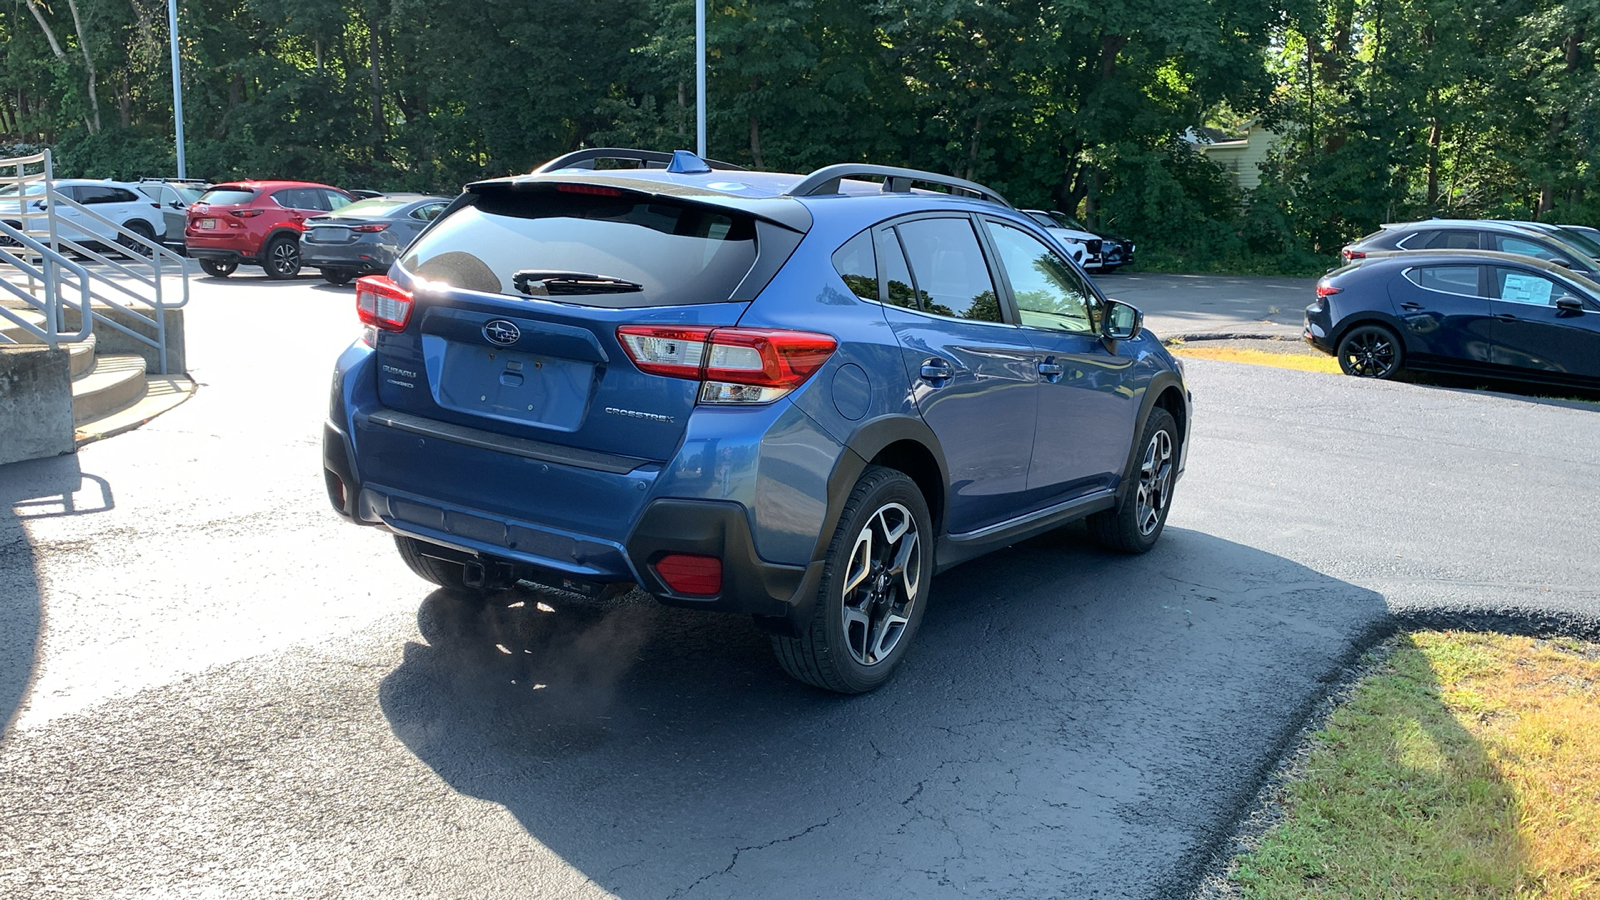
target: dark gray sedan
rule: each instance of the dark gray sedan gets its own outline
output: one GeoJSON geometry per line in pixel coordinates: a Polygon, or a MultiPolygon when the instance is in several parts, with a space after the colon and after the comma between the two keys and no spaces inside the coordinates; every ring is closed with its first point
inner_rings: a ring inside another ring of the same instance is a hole
{"type": "Polygon", "coordinates": [[[329,214],[308,219],[301,239],[302,265],[320,269],[325,280],[332,284],[342,285],[361,275],[385,272],[409,244],[450,202],[449,198],[429,195],[397,193],[357,201],[329,214]]]}

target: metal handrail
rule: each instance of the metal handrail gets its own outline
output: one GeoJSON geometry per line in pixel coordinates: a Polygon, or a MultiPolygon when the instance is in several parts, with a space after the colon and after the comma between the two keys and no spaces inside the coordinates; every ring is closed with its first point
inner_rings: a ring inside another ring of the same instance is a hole
{"type": "MultiPolygon", "coordinates": [[[[44,261],[67,270],[78,276],[82,297],[78,305],[80,312],[80,326],[76,332],[61,332],[60,327],[60,310],[48,301],[42,301],[8,281],[0,280],[0,286],[45,314],[47,329],[42,329],[1,305],[0,316],[6,318],[51,347],[61,342],[77,342],[87,338],[93,327],[90,275],[87,269],[65,256],[25,234],[0,222],[0,233],[30,250],[44,261]]],[[[4,247],[0,247],[0,261],[11,265],[33,278],[48,281],[46,271],[15,255],[4,247]]],[[[0,334],[0,341],[13,342],[0,334]]]]}
{"type": "Polygon", "coordinates": [[[981,184],[960,178],[919,170],[897,167],[847,163],[832,165],[818,169],[784,192],[788,196],[797,197],[840,193],[841,180],[865,177],[883,178],[882,193],[909,193],[913,184],[934,185],[1010,208],[1015,208],[999,193],[981,184]]]}

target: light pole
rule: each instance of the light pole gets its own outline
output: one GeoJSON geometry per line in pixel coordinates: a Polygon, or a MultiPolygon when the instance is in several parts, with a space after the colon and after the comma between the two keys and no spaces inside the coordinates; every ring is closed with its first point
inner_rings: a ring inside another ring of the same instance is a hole
{"type": "Polygon", "coordinates": [[[168,0],[170,44],[174,106],[177,174],[180,179],[186,178],[180,62],[178,36],[178,25],[176,0],[168,0]]]}
{"type": "Polygon", "coordinates": [[[704,159],[707,153],[706,93],[705,0],[696,0],[696,110],[697,132],[697,155],[704,159]]]}

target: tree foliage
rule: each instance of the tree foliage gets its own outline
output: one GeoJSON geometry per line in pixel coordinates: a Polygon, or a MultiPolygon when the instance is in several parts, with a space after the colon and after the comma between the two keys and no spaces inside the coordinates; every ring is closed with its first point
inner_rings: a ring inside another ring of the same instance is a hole
{"type": "MultiPolygon", "coordinates": [[[[1434,214],[1600,220],[1600,191],[1591,185],[1600,156],[1599,0],[1044,0],[712,0],[708,13],[710,154],[757,167],[800,170],[849,159],[920,167],[988,182],[1022,205],[1055,207],[1181,253],[1309,261],[1382,221],[1434,214]],[[1260,188],[1243,197],[1182,135],[1199,125],[1251,120],[1283,135],[1260,188]]],[[[581,145],[694,146],[693,0],[473,0],[181,0],[180,24],[189,169],[205,177],[302,177],[357,187],[453,190],[474,179],[525,170],[581,145]]],[[[166,4],[164,0],[0,0],[0,142],[53,145],[65,174],[126,177],[174,172],[166,4]]]]}

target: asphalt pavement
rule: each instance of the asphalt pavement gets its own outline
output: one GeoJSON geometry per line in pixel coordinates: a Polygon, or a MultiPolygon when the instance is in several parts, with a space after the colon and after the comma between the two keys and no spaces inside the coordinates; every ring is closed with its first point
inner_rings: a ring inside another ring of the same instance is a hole
{"type": "Polygon", "coordinates": [[[1189,360],[1196,407],[1192,455],[1163,542],[1142,558],[1106,555],[1070,527],[964,565],[936,579],[917,645],[893,683],[865,698],[827,696],[784,678],[761,635],[741,618],[670,609],[633,595],[603,603],[523,589],[484,607],[415,579],[382,534],[344,524],[326,507],[318,446],[332,358],[356,333],[350,289],[241,277],[198,283],[188,322],[194,399],[145,426],[59,459],[0,468],[0,713],[0,886],[0,896],[593,897],[1185,897],[1305,717],[1363,648],[1401,622],[1534,625],[1594,632],[1600,619],[1600,558],[1587,549],[1600,428],[1596,406],[1189,360]]]}
{"type": "Polygon", "coordinates": [[[1299,339],[1302,331],[1305,307],[1313,300],[1316,278],[1151,274],[1124,270],[1091,277],[1108,296],[1130,303],[1144,311],[1146,326],[1164,339],[1180,338],[1253,337],[1299,339]]]}

